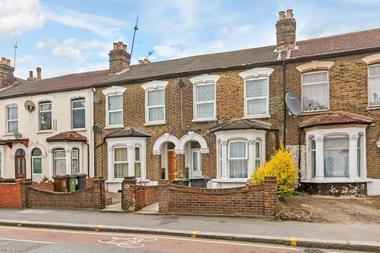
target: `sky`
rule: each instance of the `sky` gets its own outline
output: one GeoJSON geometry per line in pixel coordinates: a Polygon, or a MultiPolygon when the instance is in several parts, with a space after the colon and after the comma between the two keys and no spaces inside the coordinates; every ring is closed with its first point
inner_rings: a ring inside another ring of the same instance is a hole
{"type": "Polygon", "coordinates": [[[96,70],[108,68],[108,54],[113,42],[122,41],[128,45],[128,52],[131,48],[133,31],[137,15],[139,20],[132,59],[132,65],[145,58],[152,49],[153,53],[149,58],[152,62],[201,54],[241,49],[275,44],[275,24],[280,10],[293,9],[297,24],[297,40],[307,39],[330,35],[380,27],[380,19],[378,15],[380,0],[269,0],[263,1],[251,0],[83,0],[0,0],[0,56],[10,58],[13,65],[14,47],[17,43],[17,51],[15,75],[26,79],[29,70],[34,70],[37,66],[42,67],[42,77],[46,78],[70,73],[96,70]]]}

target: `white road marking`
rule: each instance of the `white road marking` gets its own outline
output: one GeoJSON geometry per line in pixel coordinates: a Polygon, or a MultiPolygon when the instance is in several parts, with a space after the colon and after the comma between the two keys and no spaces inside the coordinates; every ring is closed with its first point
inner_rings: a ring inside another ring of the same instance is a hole
{"type": "Polygon", "coordinates": [[[37,243],[46,244],[54,244],[56,243],[44,241],[30,240],[18,239],[4,238],[0,238],[0,240],[10,241],[23,242],[37,243]]]}
{"type": "Polygon", "coordinates": [[[27,209],[25,210],[19,211],[16,213],[29,214],[45,214],[50,212],[52,211],[46,210],[41,210],[31,209],[27,209]]]}
{"type": "MultiPolygon", "coordinates": [[[[240,246],[262,247],[265,248],[281,249],[296,250],[294,247],[275,245],[271,246],[263,244],[251,243],[238,242],[234,242],[222,240],[214,240],[199,238],[198,239],[178,237],[176,236],[154,236],[158,239],[178,240],[187,241],[200,242],[205,243],[224,244],[240,246]]],[[[145,233],[138,234],[121,232],[122,233],[104,232],[99,232],[77,231],[70,230],[54,229],[48,229],[34,228],[20,227],[0,226],[0,228],[13,229],[27,230],[38,231],[52,232],[65,233],[77,234],[98,235],[102,235],[100,234],[109,235],[119,236],[122,234],[129,236],[129,235],[134,236],[140,236],[145,233]]],[[[146,234],[148,238],[150,234],[146,234]]]]}
{"type": "Polygon", "coordinates": [[[145,242],[151,242],[159,240],[155,238],[151,238],[147,237],[146,238],[142,237],[130,236],[127,237],[112,237],[112,239],[108,241],[99,240],[98,242],[100,243],[109,244],[114,244],[119,247],[126,248],[131,248],[133,249],[138,248],[142,248],[146,246],[142,243],[145,242]]]}

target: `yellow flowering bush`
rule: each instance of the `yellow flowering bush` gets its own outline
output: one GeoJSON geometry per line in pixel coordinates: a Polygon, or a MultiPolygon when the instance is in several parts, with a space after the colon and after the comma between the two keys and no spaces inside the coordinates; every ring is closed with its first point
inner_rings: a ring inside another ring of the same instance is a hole
{"type": "Polygon", "coordinates": [[[277,193],[281,201],[286,201],[288,196],[294,191],[294,187],[297,181],[297,168],[294,163],[292,158],[292,154],[281,145],[279,149],[274,153],[270,160],[260,167],[256,169],[252,176],[250,180],[253,185],[258,185],[263,183],[265,178],[271,176],[276,177],[277,183],[277,193]]]}

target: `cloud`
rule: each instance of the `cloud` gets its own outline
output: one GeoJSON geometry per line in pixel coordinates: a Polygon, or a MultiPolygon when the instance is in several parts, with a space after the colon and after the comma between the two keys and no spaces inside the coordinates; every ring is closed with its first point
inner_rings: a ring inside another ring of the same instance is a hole
{"type": "Polygon", "coordinates": [[[87,30],[93,33],[103,37],[116,37],[120,34],[120,30],[129,25],[126,22],[116,19],[103,16],[90,14],[76,11],[60,7],[50,7],[52,8],[45,7],[46,17],[48,20],[60,23],[65,25],[87,30]]]}
{"type": "Polygon", "coordinates": [[[11,37],[19,35],[26,31],[42,27],[46,20],[45,16],[42,11],[40,2],[37,0],[25,0],[21,1],[7,0],[2,0],[0,3],[0,37],[11,37]]]}
{"type": "Polygon", "coordinates": [[[75,48],[72,46],[60,46],[56,47],[51,51],[53,56],[58,56],[71,59],[79,60],[83,59],[81,52],[79,49],[75,48]]]}

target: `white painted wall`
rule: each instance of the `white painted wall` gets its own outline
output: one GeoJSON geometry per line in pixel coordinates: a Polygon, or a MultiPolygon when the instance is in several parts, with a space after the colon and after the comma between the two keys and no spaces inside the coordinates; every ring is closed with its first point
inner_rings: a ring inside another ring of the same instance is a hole
{"type": "MultiPolygon", "coordinates": [[[[18,130],[22,135],[21,139],[29,139],[28,147],[21,144],[13,145],[12,150],[8,146],[4,146],[4,165],[3,176],[6,178],[15,178],[15,164],[14,154],[17,148],[23,148],[26,152],[26,162],[27,178],[31,178],[31,152],[35,147],[39,147],[43,151],[42,162],[42,175],[49,177],[52,175],[52,148],[59,146],[65,148],[66,152],[73,145],[80,149],[80,161],[81,165],[80,169],[82,173],[88,174],[88,167],[90,172],[90,176],[94,176],[93,159],[94,161],[93,148],[93,135],[92,131],[93,121],[93,94],[91,89],[54,93],[32,96],[27,96],[0,100],[0,115],[1,119],[0,130],[0,139],[5,140],[11,140],[16,139],[15,136],[6,133],[6,106],[10,104],[18,104],[18,130]],[[71,124],[71,100],[80,97],[85,98],[86,118],[86,129],[74,130],[86,137],[90,148],[89,152],[90,156],[89,158],[90,164],[88,164],[87,153],[88,146],[83,143],[76,143],[72,144],[64,143],[47,143],[46,139],[59,133],[73,130],[71,124]],[[49,99],[52,103],[52,108],[53,130],[45,131],[39,131],[38,112],[38,103],[49,99]],[[33,101],[36,106],[35,110],[30,113],[25,109],[24,104],[28,100],[33,101]]],[[[67,152],[66,158],[71,154],[67,152]]]]}

